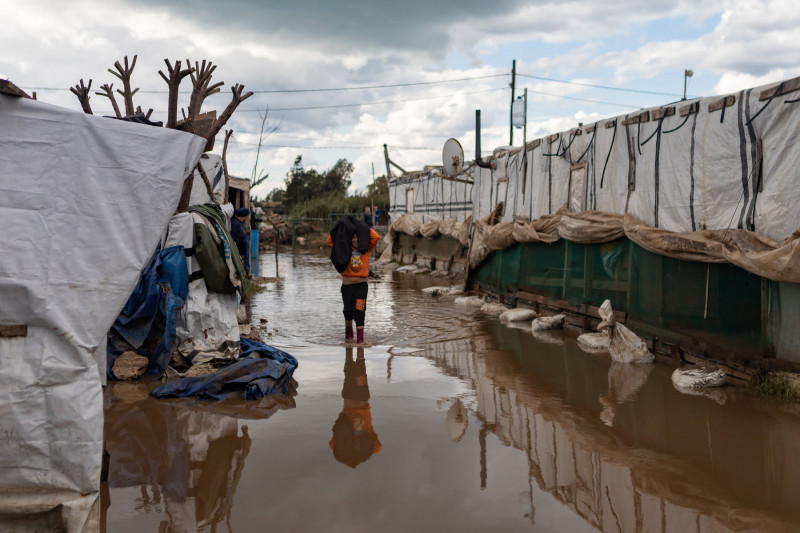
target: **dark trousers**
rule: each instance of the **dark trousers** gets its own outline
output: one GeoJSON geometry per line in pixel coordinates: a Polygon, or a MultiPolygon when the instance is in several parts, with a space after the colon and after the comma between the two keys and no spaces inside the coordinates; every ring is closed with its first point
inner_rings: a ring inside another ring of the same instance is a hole
{"type": "Polygon", "coordinates": [[[345,320],[350,321],[355,320],[357,327],[364,327],[367,296],[368,292],[368,284],[366,281],[356,284],[342,285],[341,289],[343,304],[343,312],[345,320]]]}

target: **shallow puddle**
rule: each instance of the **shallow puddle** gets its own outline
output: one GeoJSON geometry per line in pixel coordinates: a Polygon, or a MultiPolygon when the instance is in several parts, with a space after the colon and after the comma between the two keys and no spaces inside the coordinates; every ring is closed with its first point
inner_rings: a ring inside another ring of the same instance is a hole
{"type": "MultiPolygon", "coordinates": [[[[153,400],[146,393],[155,385],[118,383],[107,386],[105,434],[108,471],[102,494],[104,532],[259,531],[276,528],[288,531],[689,531],[796,531],[800,522],[800,455],[800,417],[789,409],[754,397],[748,391],[724,388],[705,396],[687,396],[673,389],[668,366],[613,365],[607,354],[587,354],[578,348],[572,335],[560,331],[534,337],[527,328],[510,327],[476,310],[455,305],[453,296],[429,297],[420,288],[453,283],[440,278],[394,273],[370,284],[365,349],[345,347],[338,277],[325,256],[280,255],[280,281],[269,285],[253,302],[253,323],[266,317],[270,343],[293,354],[299,361],[296,395],[291,398],[215,403],[192,400],[153,400]]],[[[262,260],[262,276],[274,276],[274,258],[262,260]]]]}

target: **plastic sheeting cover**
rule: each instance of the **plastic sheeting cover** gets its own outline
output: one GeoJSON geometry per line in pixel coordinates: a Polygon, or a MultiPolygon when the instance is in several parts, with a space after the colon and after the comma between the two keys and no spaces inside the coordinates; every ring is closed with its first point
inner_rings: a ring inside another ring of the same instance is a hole
{"type": "Polygon", "coordinates": [[[297,360],[288,353],[249,339],[241,338],[242,352],[237,360],[209,375],[197,377],[188,377],[164,384],[152,391],[151,395],[158,398],[197,396],[201,399],[220,400],[231,397],[242,397],[248,400],[252,400],[279,393],[284,395],[288,393],[294,371],[298,365],[297,360]]]}
{"type": "Polygon", "coordinates": [[[125,303],[175,209],[184,180],[199,159],[206,140],[188,133],[92,116],[31,100],[0,96],[0,251],[0,325],[27,325],[26,337],[0,338],[0,425],[0,487],[20,490],[59,489],[87,494],[100,490],[103,420],[101,385],[97,365],[92,355],[125,303]]]}

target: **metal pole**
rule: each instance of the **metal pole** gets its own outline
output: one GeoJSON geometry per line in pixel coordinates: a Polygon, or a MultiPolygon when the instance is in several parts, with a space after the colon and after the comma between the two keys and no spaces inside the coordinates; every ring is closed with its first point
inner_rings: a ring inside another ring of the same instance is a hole
{"type": "Polygon", "coordinates": [[[516,65],[516,60],[513,60],[512,65],[511,93],[510,118],[510,138],[509,145],[513,146],[514,129],[513,122],[513,105],[515,97],[515,87],[516,65]]]}
{"type": "Polygon", "coordinates": [[[524,113],[525,117],[523,129],[523,151],[525,148],[527,136],[527,88],[525,88],[524,93],[524,113]]]}
{"type": "Polygon", "coordinates": [[[687,84],[687,76],[685,71],[684,76],[684,87],[683,96],[682,100],[686,100],[687,84]]]}

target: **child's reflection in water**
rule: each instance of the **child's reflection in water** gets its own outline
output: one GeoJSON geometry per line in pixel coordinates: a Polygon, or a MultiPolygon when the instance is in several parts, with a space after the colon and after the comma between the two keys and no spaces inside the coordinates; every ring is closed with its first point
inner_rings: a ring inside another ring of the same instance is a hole
{"type": "Polygon", "coordinates": [[[366,461],[374,454],[381,450],[381,445],[372,426],[370,407],[368,401],[370,396],[368,387],[363,347],[358,346],[355,360],[353,360],[353,347],[346,347],[346,358],[344,368],[344,383],[342,391],[344,402],[343,409],[333,426],[333,436],[329,443],[335,459],[353,468],[366,461]]]}

